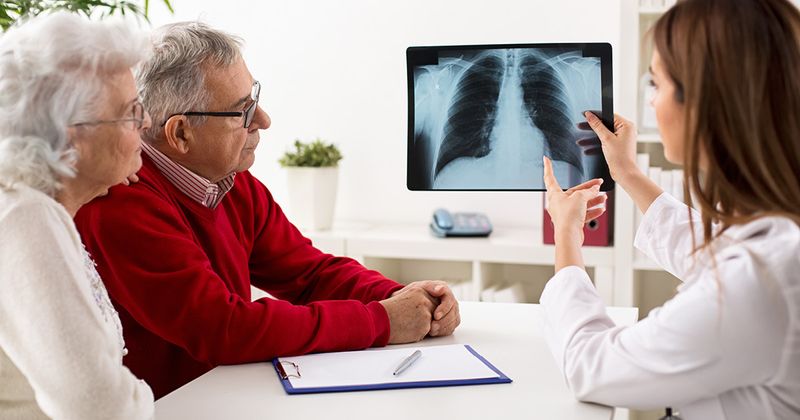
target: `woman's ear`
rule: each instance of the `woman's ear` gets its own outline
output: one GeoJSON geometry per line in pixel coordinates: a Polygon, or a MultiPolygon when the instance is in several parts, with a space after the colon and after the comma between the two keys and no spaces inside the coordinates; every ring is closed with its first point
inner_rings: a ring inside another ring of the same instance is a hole
{"type": "Polygon", "coordinates": [[[679,104],[683,104],[685,100],[684,91],[684,89],[682,85],[676,82],[675,83],[675,94],[674,92],[675,99],[679,104]]]}
{"type": "Polygon", "coordinates": [[[86,127],[78,126],[69,126],[66,131],[67,139],[67,145],[72,148],[79,151],[82,147],[84,142],[80,141],[85,137],[85,133],[86,127]]]}
{"type": "Polygon", "coordinates": [[[190,144],[194,140],[192,128],[188,123],[188,117],[181,115],[177,115],[168,119],[164,127],[164,131],[165,141],[171,149],[180,154],[186,154],[189,150],[190,144]]]}

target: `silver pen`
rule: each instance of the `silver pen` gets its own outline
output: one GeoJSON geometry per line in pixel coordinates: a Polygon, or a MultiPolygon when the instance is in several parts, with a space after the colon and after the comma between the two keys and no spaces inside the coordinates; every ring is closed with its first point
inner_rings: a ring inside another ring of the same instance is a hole
{"type": "Polygon", "coordinates": [[[411,366],[414,362],[420,358],[421,354],[421,350],[416,350],[409,356],[402,361],[393,373],[394,376],[398,375],[411,366]]]}

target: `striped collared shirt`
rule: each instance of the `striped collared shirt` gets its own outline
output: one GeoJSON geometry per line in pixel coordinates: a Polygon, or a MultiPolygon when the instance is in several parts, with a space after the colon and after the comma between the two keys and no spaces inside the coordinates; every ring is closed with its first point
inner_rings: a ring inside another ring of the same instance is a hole
{"type": "Polygon", "coordinates": [[[215,209],[224,196],[234,186],[235,171],[216,183],[213,183],[205,178],[198,175],[181,165],[175,162],[159,151],[143,141],[142,146],[143,150],[163,175],[176,187],[182,192],[195,201],[210,209],[215,209]]]}

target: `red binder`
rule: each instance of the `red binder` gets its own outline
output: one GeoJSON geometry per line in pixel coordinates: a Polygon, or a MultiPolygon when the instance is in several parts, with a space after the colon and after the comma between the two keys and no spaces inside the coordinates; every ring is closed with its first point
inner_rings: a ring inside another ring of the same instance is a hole
{"type": "MultiPolygon", "coordinates": [[[[614,190],[607,192],[608,196],[606,203],[606,211],[598,218],[584,226],[584,246],[613,246],[614,199],[614,190]]],[[[554,227],[549,214],[546,209],[545,198],[546,194],[543,194],[543,244],[554,244],[554,227]]]]}

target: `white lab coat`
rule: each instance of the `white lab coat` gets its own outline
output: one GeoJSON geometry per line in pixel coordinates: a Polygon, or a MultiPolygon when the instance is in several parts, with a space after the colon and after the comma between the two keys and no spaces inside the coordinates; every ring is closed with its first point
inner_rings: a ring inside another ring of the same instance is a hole
{"type": "MultiPolygon", "coordinates": [[[[667,194],[662,194],[650,207],[644,216],[634,244],[665,269],[683,281],[676,296],[631,327],[616,326],[607,315],[605,307],[585,271],[575,266],[563,268],[549,281],[541,297],[545,318],[545,337],[570,387],[578,399],[609,405],[642,409],[672,407],[680,411],[683,420],[744,419],[800,419],[800,227],[787,218],[764,217],[745,225],[732,227],[716,243],[716,272],[708,254],[698,255],[696,265],[690,255],[691,237],[688,207],[667,194]]],[[[698,240],[702,238],[700,216],[692,211],[698,240]]]]}

